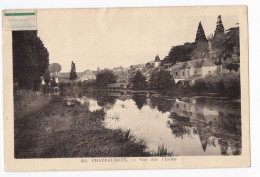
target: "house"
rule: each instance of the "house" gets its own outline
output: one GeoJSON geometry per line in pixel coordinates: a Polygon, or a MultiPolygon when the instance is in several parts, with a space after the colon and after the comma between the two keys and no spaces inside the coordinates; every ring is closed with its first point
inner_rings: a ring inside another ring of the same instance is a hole
{"type": "Polygon", "coordinates": [[[155,57],[154,63],[154,67],[159,67],[161,63],[161,61],[158,55],[155,57]]]}
{"type": "Polygon", "coordinates": [[[170,71],[175,81],[175,83],[181,82],[181,83],[186,85],[187,84],[192,85],[196,79],[207,76],[208,75],[212,75],[216,74],[217,70],[217,65],[214,64],[210,61],[206,59],[196,59],[198,60],[194,60],[183,62],[178,62],[170,68],[170,71]]]}
{"type": "Polygon", "coordinates": [[[79,73],[77,73],[77,81],[84,81],[95,80],[96,79],[97,71],[93,71],[87,70],[86,71],[79,73]]]}
{"type": "Polygon", "coordinates": [[[68,72],[60,72],[58,75],[58,82],[60,83],[61,82],[65,82],[69,81],[70,75],[70,73],[68,72]]]}
{"type": "Polygon", "coordinates": [[[111,90],[117,90],[126,89],[127,88],[127,84],[125,83],[116,83],[112,84],[108,84],[107,87],[108,91],[111,90]]]}

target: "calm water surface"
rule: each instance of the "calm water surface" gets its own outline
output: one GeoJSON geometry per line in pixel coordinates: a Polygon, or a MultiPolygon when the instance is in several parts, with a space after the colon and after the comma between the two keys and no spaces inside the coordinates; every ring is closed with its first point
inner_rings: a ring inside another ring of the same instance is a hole
{"type": "Polygon", "coordinates": [[[163,96],[156,94],[144,94],[116,92],[109,92],[107,93],[100,93],[87,95],[86,98],[90,104],[90,110],[93,111],[103,109],[106,113],[104,124],[107,128],[112,129],[120,128],[126,130],[131,130],[131,134],[137,138],[144,140],[147,144],[148,150],[156,152],[158,150],[158,146],[162,146],[166,147],[168,151],[173,152],[178,155],[186,156],[197,155],[241,155],[241,124],[240,103],[225,98],[215,97],[194,97],[172,98],[163,96]]]}

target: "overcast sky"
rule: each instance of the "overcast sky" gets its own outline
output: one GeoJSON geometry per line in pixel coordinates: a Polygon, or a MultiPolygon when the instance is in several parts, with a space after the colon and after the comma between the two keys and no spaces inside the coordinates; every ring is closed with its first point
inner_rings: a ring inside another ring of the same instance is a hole
{"type": "Polygon", "coordinates": [[[238,21],[238,17],[234,15],[218,13],[212,13],[207,16],[200,12],[198,13],[182,13],[172,8],[163,8],[159,9],[153,8],[123,8],[119,9],[85,9],[63,10],[55,10],[51,11],[41,10],[37,12],[37,21],[38,33],[44,44],[48,49],[50,56],[50,63],[58,62],[62,67],[62,72],[69,72],[72,59],[76,64],[76,69],[80,72],[87,69],[94,70],[98,68],[112,68],[116,66],[120,66],[127,67],[133,64],[145,63],[154,60],[157,53],[162,60],[168,53],[171,46],[180,45],[186,42],[193,42],[195,39],[197,28],[200,20],[204,29],[206,36],[214,32],[218,15],[222,15],[222,19],[225,29],[235,26],[238,21]]]}

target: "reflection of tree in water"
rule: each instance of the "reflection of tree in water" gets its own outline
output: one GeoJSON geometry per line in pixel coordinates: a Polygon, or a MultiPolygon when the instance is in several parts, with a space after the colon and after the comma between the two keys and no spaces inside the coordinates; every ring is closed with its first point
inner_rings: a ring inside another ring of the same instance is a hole
{"type": "Polygon", "coordinates": [[[221,139],[218,142],[221,148],[221,154],[224,155],[228,155],[227,152],[228,147],[230,146],[232,151],[232,154],[235,155],[240,155],[241,153],[241,115],[239,114],[235,114],[229,113],[225,115],[223,112],[219,112],[219,115],[217,121],[214,121],[212,125],[212,130],[214,131],[213,135],[221,139]]]}
{"type": "Polygon", "coordinates": [[[153,95],[150,99],[150,107],[154,109],[155,108],[157,107],[158,110],[163,113],[169,112],[172,108],[174,103],[174,100],[170,100],[163,98],[157,97],[153,97],[153,95]]]}
{"type": "Polygon", "coordinates": [[[215,122],[216,126],[222,130],[224,130],[224,131],[236,134],[240,134],[241,132],[241,115],[239,114],[232,114],[230,113],[226,115],[222,112],[219,112],[218,121],[215,122]]]}
{"type": "Polygon", "coordinates": [[[174,112],[173,111],[170,115],[170,117],[172,121],[168,121],[167,123],[169,128],[171,129],[173,134],[175,137],[179,137],[183,138],[184,135],[186,135],[190,136],[192,134],[190,133],[197,134],[196,130],[194,129],[192,129],[192,125],[189,118],[188,117],[184,117],[180,116],[174,112]]]}
{"type": "Polygon", "coordinates": [[[132,97],[132,98],[135,102],[135,103],[139,110],[141,110],[143,106],[147,104],[147,99],[146,95],[143,95],[134,93],[132,97]]]}
{"type": "Polygon", "coordinates": [[[103,107],[107,109],[111,109],[115,104],[117,99],[117,97],[113,96],[108,96],[106,92],[96,92],[98,93],[94,93],[93,92],[92,97],[97,100],[97,102],[98,106],[99,106],[103,107]]]}

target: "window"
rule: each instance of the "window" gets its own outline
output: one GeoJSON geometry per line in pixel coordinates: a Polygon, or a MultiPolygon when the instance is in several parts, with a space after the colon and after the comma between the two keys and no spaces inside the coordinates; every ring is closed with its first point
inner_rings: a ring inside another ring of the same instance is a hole
{"type": "Polygon", "coordinates": [[[197,74],[197,71],[195,71],[195,74],[197,74]]]}
{"type": "Polygon", "coordinates": [[[178,76],[178,72],[176,72],[176,76],[178,76]]]}
{"type": "Polygon", "coordinates": [[[178,109],[179,107],[178,103],[177,105],[176,105],[178,109]]]}
{"type": "Polygon", "coordinates": [[[183,70],[182,74],[184,77],[185,74],[183,70]]]}

